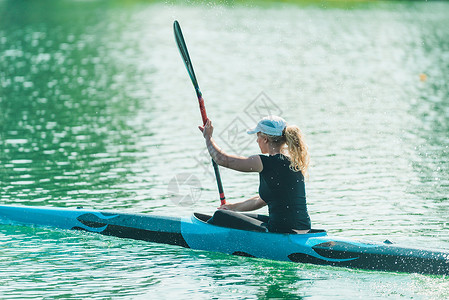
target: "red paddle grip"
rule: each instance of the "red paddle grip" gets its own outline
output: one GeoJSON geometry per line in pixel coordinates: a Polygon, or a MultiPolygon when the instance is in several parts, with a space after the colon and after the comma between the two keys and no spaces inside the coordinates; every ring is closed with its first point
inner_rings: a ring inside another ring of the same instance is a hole
{"type": "Polygon", "coordinates": [[[203,100],[202,96],[198,96],[199,106],[202,118],[203,123],[203,127],[206,124],[207,120],[208,120],[204,103],[204,98],[203,100]]]}

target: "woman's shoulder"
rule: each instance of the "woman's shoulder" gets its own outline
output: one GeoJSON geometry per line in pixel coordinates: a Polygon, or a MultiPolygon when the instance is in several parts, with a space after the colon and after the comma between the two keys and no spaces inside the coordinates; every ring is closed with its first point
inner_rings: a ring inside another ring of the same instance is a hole
{"type": "Polygon", "coordinates": [[[290,163],[290,161],[289,157],[283,154],[279,153],[272,155],[259,154],[259,156],[264,166],[274,166],[284,164],[286,162],[290,163]]]}
{"type": "Polygon", "coordinates": [[[281,153],[275,153],[277,154],[269,155],[260,154],[261,157],[265,157],[265,159],[274,160],[272,161],[279,160],[285,161],[284,160],[290,161],[290,159],[288,155],[281,153]]]}

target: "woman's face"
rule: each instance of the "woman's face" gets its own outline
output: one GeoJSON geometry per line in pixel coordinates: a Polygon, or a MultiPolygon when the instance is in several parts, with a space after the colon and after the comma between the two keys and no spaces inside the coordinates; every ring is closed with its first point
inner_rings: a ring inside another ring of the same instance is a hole
{"type": "Polygon", "coordinates": [[[262,154],[265,154],[269,152],[268,141],[267,137],[264,136],[259,133],[261,132],[257,133],[257,140],[256,140],[258,144],[262,154]]]}

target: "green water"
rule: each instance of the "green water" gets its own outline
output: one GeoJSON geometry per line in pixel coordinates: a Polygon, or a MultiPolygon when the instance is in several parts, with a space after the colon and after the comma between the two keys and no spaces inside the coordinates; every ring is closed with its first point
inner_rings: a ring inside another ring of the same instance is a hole
{"type": "MultiPolygon", "coordinates": [[[[307,188],[309,207],[314,227],[327,229],[331,234],[380,241],[387,239],[409,246],[449,249],[449,71],[449,2],[250,2],[202,3],[130,1],[0,1],[0,203],[70,207],[79,206],[166,215],[187,215],[194,211],[210,213],[218,206],[217,193],[209,160],[197,125],[201,122],[196,98],[175,44],[172,31],[173,20],[180,20],[217,139],[226,152],[249,155],[259,151],[253,137],[240,134],[260,116],[273,112],[304,129],[313,159],[307,188]],[[174,178],[192,174],[198,179],[191,201],[179,203],[177,196],[193,192],[188,185],[175,192],[170,184],[174,178]]],[[[46,298],[140,299],[157,298],[234,299],[238,298],[335,299],[448,299],[449,282],[440,277],[360,271],[251,259],[81,233],[0,224],[0,299],[46,298]]],[[[224,187],[230,202],[252,197],[257,191],[258,176],[221,169],[224,187]]]]}

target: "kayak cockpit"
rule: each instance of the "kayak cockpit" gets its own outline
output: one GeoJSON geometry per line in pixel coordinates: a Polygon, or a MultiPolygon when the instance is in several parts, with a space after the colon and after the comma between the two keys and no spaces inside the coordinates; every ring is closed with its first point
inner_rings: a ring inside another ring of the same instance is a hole
{"type": "Polygon", "coordinates": [[[212,218],[212,216],[210,215],[199,213],[193,213],[194,217],[199,220],[203,222],[207,223],[208,220],[212,218]]]}
{"type": "MultiPolygon", "coordinates": [[[[261,232],[268,232],[265,226],[263,226],[264,221],[263,217],[267,218],[267,216],[259,216],[259,220],[255,215],[248,214],[256,220],[250,222],[246,222],[239,219],[235,219],[227,217],[221,217],[216,214],[213,216],[201,213],[194,213],[193,216],[198,220],[202,222],[217,226],[228,228],[250,231],[261,232]]],[[[298,230],[297,233],[292,234],[307,234],[322,233],[326,233],[326,230],[320,229],[312,229],[303,232],[298,230]]]]}

